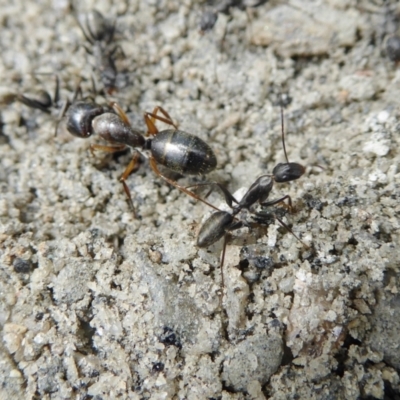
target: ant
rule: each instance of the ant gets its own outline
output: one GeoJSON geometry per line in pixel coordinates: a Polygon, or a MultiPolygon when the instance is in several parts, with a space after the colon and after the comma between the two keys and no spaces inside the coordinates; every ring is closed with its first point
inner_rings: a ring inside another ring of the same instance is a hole
{"type": "MultiPolygon", "coordinates": [[[[99,150],[111,153],[122,151],[129,147],[150,151],[150,164],[154,172],[161,178],[181,191],[215,209],[215,207],[175,181],[163,175],[159,170],[157,164],[162,165],[173,171],[181,174],[196,175],[207,174],[216,168],[217,162],[216,157],[209,145],[195,135],[179,130],[168,113],[161,107],[156,107],[152,113],[145,112],[144,117],[147,128],[147,134],[154,137],[145,139],[144,134],[132,128],[125,112],[115,103],[111,103],[111,108],[107,106],[102,106],[90,100],[77,100],[78,95],[83,95],[79,84],[73,96],[72,103],[66,102],[63,108],[55,129],[56,135],[59,124],[64,116],[66,117],[66,129],[74,136],[81,138],[89,138],[94,132],[111,145],[91,145],[91,151],[99,150]],[[174,128],[159,131],[155,125],[155,119],[170,125],[174,128]],[[159,117],[159,112],[163,115],[159,117]]],[[[126,183],[127,178],[135,168],[139,160],[139,152],[135,151],[133,157],[120,178],[130,206],[135,213],[130,191],[126,183]]],[[[30,107],[42,109],[49,113],[52,103],[45,103],[46,107],[39,101],[32,97],[22,96],[23,102],[30,107]]],[[[59,80],[56,76],[56,89],[54,98],[59,100],[59,80]]]]}
{"type": "Polygon", "coordinates": [[[22,94],[8,94],[6,97],[6,102],[12,102],[17,101],[31,108],[38,109],[45,113],[50,114],[52,107],[57,108],[59,107],[60,100],[59,91],[59,80],[56,75],[56,81],[54,94],[52,99],[50,94],[46,91],[42,89],[36,90],[32,90],[31,92],[22,94]]]}
{"type": "Polygon", "coordinates": [[[111,24],[98,10],[93,10],[84,15],[84,23],[81,22],[79,18],[76,19],[84,36],[87,41],[92,47],[91,49],[84,45],[83,46],[89,54],[94,56],[96,67],[99,72],[101,80],[108,94],[111,95],[116,89],[115,85],[118,72],[114,60],[114,56],[117,50],[122,48],[119,46],[113,46],[111,45],[115,32],[115,19],[111,24]]]}
{"type": "Polygon", "coordinates": [[[94,132],[111,145],[105,145],[91,144],[92,153],[96,150],[112,153],[122,151],[129,147],[134,149],[133,157],[123,173],[120,179],[132,210],[135,212],[130,191],[125,181],[135,168],[138,162],[140,154],[137,149],[150,151],[150,165],[156,175],[181,191],[217,210],[218,209],[186,188],[161,173],[157,165],[162,165],[171,170],[180,174],[197,175],[207,174],[216,168],[217,162],[216,157],[209,145],[196,136],[178,129],[169,114],[161,107],[155,107],[152,113],[146,112],[143,117],[147,128],[147,136],[152,134],[152,138],[146,138],[142,132],[132,127],[126,114],[116,102],[110,104],[114,112],[109,112],[105,108],[94,103],[80,101],[72,104],[66,114],[66,125],[69,132],[75,136],[88,139],[94,132]],[[156,119],[174,127],[173,128],[159,131],[154,123],[156,119]]]}
{"type": "MultiPolygon", "coordinates": [[[[208,247],[224,237],[223,249],[220,263],[222,287],[224,285],[223,270],[228,234],[230,232],[238,229],[244,226],[250,226],[247,222],[237,218],[237,215],[244,209],[248,210],[258,202],[263,207],[269,207],[283,202],[287,199],[289,211],[293,210],[291,197],[287,195],[275,200],[267,200],[275,182],[279,183],[288,182],[299,179],[305,172],[305,167],[298,163],[289,162],[287,155],[284,137],[284,126],[283,109],[281,106],[281,116],[282,140],[286,163],[278,163],[274,168],[272,174],[261,175],[249,188],[240,201],[236,200],[234,196],[221,184],[214,182],[199,184],[194,186],[210,185],[218,187],[222,192],[225,198],[225,201],[232,210],[231,212],[219,210],[211,215],[203,224],[200,229],[197,239],[197,246],[201,248],[208,247]]],[[[274,215],[275,219],[298,240],[307,248],[309,247],[304,243],[294,233],[281,219],[274,215]]],[[[266,220],[266,213],[252,212],[252,215],[262,221],[266,220]]]]}
{"type": "MultiPolygon", "coordinates": [[[[67,109],[71,104],[69,100],[61,101],[60,96],[60,86],[58,74],[54,74],[55,82],[55,87],[53,97],[45,89],[32,90],[29,92],[15,94],[15,93],[7,94],[2,100],[2,102],[11,103],[17,101],[31,108],[39,110],[47,114],[52,114],[59,109],[55,131],[55,135],[57,134],[58,126],[67,109]]],[[[72,102],[75,102],[79,95],[82,96],[82,95],[79,83],[73,94],[72,102]]]]}
{"type": "MultiPolygon", "coordinates": [[[[75,89],[71,100],[66,100],[62,102],[60,99],[60,90],[59,77],[55,73],[55,88],[53,98],[48,92],[43,89],[35,90],[30,93],[20,94],[10,94],[6,95],[4,100],[8,103],[17,101],[31,108],[38,109],[47,114],[52,114],[55,110],[59,109],[55,130],[55,137],[57,134],[59,125],[62,119],[66,114],[73,104],[74,106],[71,111],[74,116],[73,120],[68,119],[67,128],[72,135],[80,137],[85,137],[85,133],[89,128],[85,128],[85,124],[90,125],[90,121],[95,116],[108,111],[113,111],[109,108],[100,106],[91,101],[87,98],[86,100],[76,100],[82,97],[82,90],[79,82],[75,89]]],[[[94,92],[94,81],[92,83],[94,92]]]]}
{"type": "Polygon", "coordinates": [[[59,81],[59,77],[55,74],[55,87],[53,97],[44,89],[32,90],[28,92],[22,93],[11,93],[6,95],[3,99],[6,103],[11,103],[17,101],[31,108],[38,109],[47,114],[51,114],[53,109],[61,108],[60,95],[59,81]]]}

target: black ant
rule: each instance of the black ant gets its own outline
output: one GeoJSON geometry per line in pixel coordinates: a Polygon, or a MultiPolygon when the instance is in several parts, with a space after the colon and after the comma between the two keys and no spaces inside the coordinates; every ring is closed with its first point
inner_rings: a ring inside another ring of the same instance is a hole
{"type": "Polygon", "coordinates": [[[53,99],[48,92],[42,89],[36,90],[22,94],[12,94],[8,95],[8,99],[11,103],[11,101],[17,101],[31,108],[38,109],[45,113],[50,114],[53,107],[58,108],[60,100],[59,93],[59,80],[56,75],[56,82],[54,94],[53,99]]]}
{"type": "MultiPolygon", "coordinates": [[[[69,133],[80,138],[89,138],[94,132],[112,145],[91,145],[91,151],[99,150],[111,153],[122,151],[129,147],[144,150],[150,150],[150,164],[154,172],[163,179],[183,192],[215,209],[215,207],[175,181],[164,176],[159,170],[157,164],[162,165],[173,171],[181,174],[196,175],[207,174],[216,168],[217,162],[215,155],[209,145],[195,135],[179,130],[168,113],[161,107],[156,107],[152,113],[145,112],[144,117],[147,128],[147,134],[154,137],[147,140],[142,133],[131,127],[128,117],[116,103],[112,103],[112,108],[100,105],[88,100],[77,100],[78,95],[83,95],[78,84],[73,97],[72,103],[66,101],[54,132],[57,133],[59,123],[65,114],[66,120],[66,127],[69,133]],[[174,128],[159,131],[155,125],[155,119],[170,125],[174,128]],[[163,116],[156,115],[159,111],[163,116]]],[[[122,183],[130,205],[134,209],[130,191],[126,183],[126,179],[135,168],[139,160],[139,152],[135,151],[132,159],[126,168],[120,179],[122,183]]],[[[34,98],[23,96],[23,103],[29,106],[49,111],[51,107],[51,102],[46,107],[34,98]]],[[[58,99],[59,85],[57,76],[56,93],[54,97],[58,99]]]]}
{"type": "MultiPolygon", "coordinates": [[[[230,212],[219,210],[215,212],[205,221],[200,229],[197,239],[197,246],[201,248],[208,247],[224,237],[223,249],[220,264],[222,285],[224,285],[223,274],[223,267],[226,249],[228,233],[244,226],[251,226],[245,221],[241,220],[236,217],[242,210],[249,209],[258,202],[263,207],[269,207],[283,202],[287,199],[289,210],[293,209],[291,197],[287,195],[275,200],[267,201],[274,182],[282,183],[299,179],[305,172],[305,167],[297,163],[292,163],[288,160],[284,138],[284,125],[283,110],[281,106],[281,116],[282,140],[286,163],[278,163],[273,170],[272,174],[260,176],[249,188],[240,201],[237,201],[233,195],[222,185],[214,182],[195,185],[195,186],[210,185],[218,187],[222,192],[225,198],[226,203],[233,210],[230,212]]],[[[274,215],[274,218],[287,230],[308,248],[294,233],[281,219],[274,215]]],[[[260,221],[266,221],[267,214],[258,212],[252,212],[251,214],[260,221]]]]}
{"type": "MultiPolygon", "coordinates": [[[[17,101],[31,108],[37,109],[50,115],[54,111],[59,110],[55,129],[55,135],[57,135],[58,127],[63,117],[67,114],[69,115],[67,125],[67,129],[72,135],[80,137],[85,137],[85,132],[91,129],[90,124],[91,120],[96,116],[107,111],[111,112],[113,110],[106,106],[102,107],[89,100],[77,100],[82,97],[82,90],[79,82],[75,89],[71,100],[60,101],[60,87],[58,75],[55,75],[55,88],[53,98],[48,92],[43,89],[36,90],[29,93],[19,94],[9,94],[2,100],[8,103],[17,101]],[[72,104],[73,106],[69,114],[68,111],[72,104]]],[[[94,81],[92,83],[94,92],[94,81]]],[[[90,135],[86,133],[88,137],[90,135]]]]}
{"type": "Polygon", "coordinates": [[[112,23],[108,20],[97,10],[93,10],[85,14],[83,24],[78,17],[77,21],[86,40],[92,46],[90,50],[85,44],[84,47],[88,53],[94,56],[96,67],[99,72],[101,80],[108,94],[112,94],[116,89],[115,85],[118,72],[114,61],[114,57],[116,52],[120,47],[111,44],[113,40],[115,32],[115,19],[112,23]]]}
{"type": "MultiPolygon", "coordinates": [[[[53,97],[44,89],[32,90],[28,92],[15,94],[13,93],[7,95],[1,100],[4,102],[9,103],[17,101],[31,108],[39,110],[47,114],[54,114],[58,109],[58,115],[55,130],[55,135],[57,132],[58,126],[67,109],[71,103],[69,100],[61,101],[60,96],[60,89],[59,78],[57,74],[54,74],[55,80],[55,87],[53,97]]],[[[82,96],[82,94],[79,83],[73,94],[72,102],[75,102],[78,96],[82,96]]]]}
{"type": "Polygon", "coordinates": [[[57,75],[55,75],[55,87],[54,91],[53,98],[51,96],[48,92],[43,89],[32,90],[24,93],[12,93],[8,94],[3,98],[3,102],[9,103],[17,101],[31,108],[38,109],[45,113],[50,114],[52,113],[52,109],[56,109],[61,107],[59,88],[59,79],[57,75]]]}
{"type": "Polygon", "coordinates": [[[118,104],[112,103],[111,105],[115,113],[105,110],[105,108],[94,103],[82,102],[75,102],[69,108],[66,114],[66,125],[69,132],[74,135],[83,138],[87,138],[95,133],[112,145],[91,145],[91,151],[99,150],[111,153],[118,152],[130,147],[135,149],[133,157],[120,178],[131,207],[134,211],[132,199],[126,180],[138,163],[140,154],[137,149],[150,151],[150,165],[156,174],[170,184],[192,197],[203,202],[213,208],[218,209],[191,191],[165,176],[159,170],[157,165],[162,165],[175,172],[191,175],[201,175],[209,173],[216,168],[217,162],[215,155],[209,145],[195,135],[179,130],[168,113],[161,107],[156,107],[152,113],[145,112],[144,117],[147,128],[147,135],[152,135],[152,138],[147,138],[138,130],[131,127],[128,117],[118,104]],[[160,120],[174,128],[159,131],[155,125],[155,120],[160,120]],[[163,116],[157,115],[160,112],[163,116]]]}

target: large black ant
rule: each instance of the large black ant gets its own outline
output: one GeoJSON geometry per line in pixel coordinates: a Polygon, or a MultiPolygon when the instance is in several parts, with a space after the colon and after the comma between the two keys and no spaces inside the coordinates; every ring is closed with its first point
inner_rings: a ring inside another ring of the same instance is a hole
{"type": "MultiPolygon", "coordinates": [[[[208,247],[224,237],[223,249],[220,264],[222,285],[224,284],[223,275],[223,267],[227,242],[228,233],[244,226],[250,226],[247,222],[237,218],[237,215],[244,209],[248,210],[258,202],[263,207],[269,207],[283,202],[287,199],[289,210],[293,209],[291,197],[287,195],[275,200],[267,201],[274,182],[282,183],[299,179],[305,172],[305,167],[298,163],[293,163],[289,162],[287,155],[284,137],[284,125],[283,110],[281,106],[281,116],[282,140],[286,163],[278,163],[274,168],[272,174],[262,175],[251,185],[240,201],[236,200],[234,196],[221,184],[214,182],[198,184],[194,186],[211,185],[218,187],[222,192],[225,198],[226,203],[232,210],[231,212],[219,210],[211,215],[203,224],[198,234],[197,241],[197,246],[201,248],[208,247]]],[[[298,239],[302,244],[308,248],[294,233],[278,216],[274,215],[274,217],[281,225],[298,239]]],[[[258,212],[252,212],[252,215],[259,220],[265,220],[266,214],[258,212]]]]}
{"type": "MultiPolygon", "coordinates": [[[[71,103],[66,101],[56,125],[55,134],[62,117],[66,116],[66,127],[69,133],[80,138],[89,138],[94,132],[111,145],[91,145],[91,151],[99,150],[111,153],[123,151],[128,147],[150,151],[150,164],[154,172],[163,179],[183,192],[215,209],[215,207],[175,181],[163,175],[159,170],[157,165],[162,165],[173,171],[181,174],[196,175],[205,175],[216,168],[217,162],[215,155],[209,145],[195,135],[179,130],[168,113],[161,107],[156,107],[152,113],[145,112],[144,117],[147,128],[147,135],[152,135],[152,138],[147,138],[139,131],[131,127],[128,117],[125,113],[116,103],[112,103],[112,108],[100,105],[88,100],[77,100],[78,95],[83,95],[79,85],[78,85],[71,103]],[[158,130],[155,124],[156,119],[174,127],[174,129],[158,130]],[[159,117],[158,113],[164,115],[159,117]]],[[[127,178],[135,168],[139,160],[139,152],[135,151],[133,157],[120,178],[132,210],[134,209],[130,191],[126,183],[127,178]]],[[[30,107],[37,108],[49,113],[53,103],[51,101],[44,103],[32,97],[21,96],[16,98],[30,107]]],[[[59,82],[57,77],[56,83],[55,99],[59,100],[59,82]]]]}
{"type": "Polygon", "coordinates": [[[91,45],[91,49],[84,45],[84,47],[88,53],[94,56],[96,67],[99,72],[101,80],[107,93],[112,94],[116,89],[115,85],[118,72],[114,60],[115,54],[120,47],[112,44],[115,32],[115,19],[112,23],[108,20],[97,10],[93,10],[84,15],[83,22],[77,17],[77,21],[86,40],[91,45]]]}
{"type": "Polygon", "coordinates": [[[137,149],[150,151],[150,165],[156,174],[170,184],[192,197],[203,202],[213,208],[218,209],[194,193],[161,173],[157,165],[162,165],[173,171],[181,174],[196,175],[206,174],[214,170],[217,164],[216,156],[209,145],[195,135],[179,130],[168,113],[161,107],[156,107],[152,113],[146,112],[144,118],[147,128],[147,135],[152,135],[152,138],[147,138],[138,130],[131,127],[128,117],[118,104],[112,102],[112,107],[115,113],[109,112],[103,107],[96,104],[81,101],[73,103],[69,108],[66,114],[66,125],[69,132],[74,135],[83,138],[87,138],[95,133],[111,145],[101,145],[95,144],[91,145],[91,151],[99,150],[111,153],[118,152],[130,147],[135,149],[133,157],[120,178],[131,207],[134,211],[132,199],[126,180],[138,163],[140,154],[137,149]],[[173,128],[159,131],[154,123],[156,119],[174,127],[173,128]],[[163,116],[158,115],[160,112],[163,116]]]}

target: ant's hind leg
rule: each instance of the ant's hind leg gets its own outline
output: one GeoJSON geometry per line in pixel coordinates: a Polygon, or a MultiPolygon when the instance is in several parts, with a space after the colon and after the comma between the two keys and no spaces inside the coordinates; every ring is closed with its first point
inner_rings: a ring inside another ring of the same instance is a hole
{"type": "Polygon", "coordinates": [[[96,150],[111,153],[113,153],[125,150],[127,147],[125,144],[121,145],[110,146],[104,145],[91,144],[90,146],[90,150],[93,156],[94,156],[94,151],[96,150]]]}
{"type": "MultiPolygon", "coordinates": [[[[132,210],[135,217],[136,217],[136,214],[131,195],[130,191],[125,181],[135,168],[137,164],[139,157],[139,153],[136,151],[132,158],[119,180],[122,184],[130,206],[132,210]]],[[[125,145],[120,145],[112,146],[92,144],[90,147],[91,152],[94,157],[94,150],[99,150],[104,152],[113,153],[124,150],[128,147],[125,145]]]]}
{"type": "Polygon", "coordinates": [[[207,198],[212,191],[214,187],[218,187],[224,195],[226,204],[231,208],[233,208],[233,203],[239,204],[239,203],[229,191],[221,184],[217,182],[202,182],[204,183],[199,183],[191,185],[186,187],[186,189],[193,188],[197,188],[203,186],[211,186],[210,190],[205,197],[207,198]]]}
{"type": "Polygon", "coordinates": [[[132,159],[121,176],[120,181],[123,185],[125,193],[128,199],[128,201],[133,212],[135,219],[136,217],[136,212],[133,203],[130,191],[126,183],[126,180],[135,168],[138,162],[140,156],[138,152],[135,152],[132,159]]]}
{"type": "Polygon", "coordinates": [[[292,201],[290,196],[289,195],[285,195],[285,196],[279,199],[261,203],[260,202],[261,206],[266,207],[281,203],[282,203],[286,200],[288,200],[288,204],[287,205],[284,203],[285,205],[289,210],[291,213],[293,210],[292,201]]]}
{"type": "Polygon", "coordinates": [[[151,156],[149,160],[150,161],[150,165],[156,175],[160,177],[170,184],[175,187],[182,192],[192,197],[193,198],[202,202],[215,210],[220,211],[219,209],[205,200],[198,196],[194,193],[191,191],[180,185],[176,182],[168,178],[160,172],[157,166],[155,159],[151,156]]]}

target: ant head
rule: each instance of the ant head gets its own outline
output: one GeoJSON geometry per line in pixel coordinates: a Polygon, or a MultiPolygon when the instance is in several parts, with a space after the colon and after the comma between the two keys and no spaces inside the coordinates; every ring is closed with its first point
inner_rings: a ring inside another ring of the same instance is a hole
{"type": "Polygon", "coordinates": [[[296,163],[278,163],[273,170],[273,174],[275,182],[281,183],[283,182],[287,182],[299,179],[305,172],[305,167],[300,164],[296,163]]]}
{"type": "Polygon", "coordinates": [[[97,116],[104,113],[104,108],[94,103],[81,101],[79,101],[72,104],[69,108],[66,115],[67,120],[66,122],[67,130],[73,135],[82,138],[86,138],[92,135],[93,131],[92,124],[92,120],[97,116]]]}

